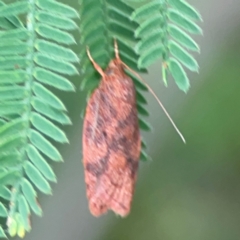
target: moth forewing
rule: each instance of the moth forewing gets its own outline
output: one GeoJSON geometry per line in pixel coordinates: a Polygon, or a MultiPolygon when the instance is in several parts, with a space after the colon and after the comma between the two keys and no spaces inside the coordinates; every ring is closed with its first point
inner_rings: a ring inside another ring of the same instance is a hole
{"type": "Polygon", "coordinates": [[[85,179],[90,211],[95,216],[99,216],[104,213],[109,209],[122,216],[126,216],[130,211],[136,178],[141,148],[141,140],[138,122],[136,103],[135,88],[132,79],[125,74],[124,69],[124,65],[120,59],[115,45],[115,59],[112,60],[104,72],[97,63],[95,63],[88,50],[88,55],[95,68],[100,74],[102,78],[99,85],[92,94],[88,102],[83,127],[83,161],[85,173],[85,179]]]}

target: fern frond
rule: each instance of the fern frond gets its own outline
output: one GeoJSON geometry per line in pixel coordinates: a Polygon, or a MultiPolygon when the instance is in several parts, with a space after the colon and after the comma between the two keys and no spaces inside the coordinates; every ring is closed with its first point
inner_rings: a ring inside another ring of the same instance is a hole
{"type": "MultiPolygon", "coordinates": [[[[80,88],[87,91],[88,95],[98,86],[100,78],[99,74],[96,72],[88,58],[86,52],[86,46],[88,46],[94,60],[104,69],[106,68],[110,60],[114,57],[113,38],[116,38],[118,43],[119,51],[122,61],[135,71],[139,72],[138,63],[139,55],[135,52],[134,48],[138,41],[135,37],[134,34],[139,25],[135,21],[131,21],[129,17],[133,13],[134,9],[125,3],[125,1],[100,0],[80,0],[80,11],[81,21],[80,28],[81,36],[80,40],[81,48],[80,57],[82,80],[80,88]]],[[[149,124],[144,121],[142,117],[149,116],[146,108],[142,105],[146,104],[146,98],[140,93],[143,91],[147,91],[147,87],[138,87],[140,84],[143,85],[137,78],[130,74],[135,83],[137,94],[137,100],[139,112],[139,118],[140,128],[147,131],[150,129],[149,124]]],[[[140,72],[146,72],[145,67],[140,72]]]]}
{"type": "Polygon", "coordinates": [[[141,68],[147,68],[158,59],[162,59],[162,75],[164,83],[167,85],[167,77],[170,72],[172,76],[180,89],[186,92],[190,86],[188,78],[183,67],[183,66],[191,71],[198,72],[198,66],[197,62],[192,55],[188,51],[200,52],[198,45],[189,34],[202,34],[202,30],[196,23],[196,21],[202,21],[201,15],[189,4],[183,0],[153,0],[147,2],[141,3],[139,7],[132,13],[131,18],[139,23],[139,27],[135,32],[135,36],[141,38],[135,49],[140,55],[138,62],[138,66],[141,68]]]}
{"type": "MultiPolygon", "coordinates": [[[[75,29],[78,25],[71,19],[79,16],[74,9],[56,1],[48,0],[28,1],[22,0],[6,5],[0,3],[0,27],[4,28],[0,33],[0,142],[0,196],[4,201],[9,200],[9,208],[0,201],[0,216],[7,217],[8,235],[23,237],[26,231],[30,231],[31,227],[29,219],[32,211],[41,217],[42,211],[37,201],[37,195],[35,188],[46,194],[51,194],[51,188],[49,181],[56,182],[56,177],[47,159],[55,161],[62,161],[62,156],[50,140],[62,143],[68,143],[67,137],[57,124],[71,124],[70,120],[66,113],[66,109],[63,103],[52,91],[48,90],[46,86],[51,86],[64,91],[74,91],[74,85],[63,75],[73,75],[79,73],[73,63],[78,62],[78,56],[66,45],[75,43],[74,37],[67,31],[75,29]],[[27,18],[27,28],[21,24],[8,27],[1,25],[2,20],[17,19],[17,14],[25,14],[27,18]]],[[[0,227],[0,237],[5,237],[6,233],[0,227]]]]}

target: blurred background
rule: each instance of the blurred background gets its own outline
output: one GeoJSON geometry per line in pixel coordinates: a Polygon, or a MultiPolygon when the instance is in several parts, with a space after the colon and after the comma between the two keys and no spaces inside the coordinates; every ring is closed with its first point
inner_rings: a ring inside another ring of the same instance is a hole
{"type": "MultiPolygon", "coordinates": [[[[141,162],[135,194],[130,215],[124,219],[117,217],[111,212],[99,218],[95,218],[89,214],[86,196],[81,158],[81,142],[82,120],[79,115],[85,104],[85,94],[79,91],[74,94],[58,94],[65,102],[74,125],[65,128],[71,144],[62,146],[60,150],[65,160],[65,164],[57,164],[53,166],[58,178],[58,184],[53,185],[53,196],[49,197],[39,194],[39,200],[43,209],[43,218],[32,216],[32,231],[26,236],[26,240],[136,240],[159,240],[240,240],[240,83],[240,0],[188,0],[201,12],[204,22],[200,24],[204,31],[204,37],[195,38],[201,47],[201,55],[196,55],[200,68],[200,74],[188,73],[191,83],[191,89],[186,95],[178,89],[173,81],[169,82],[169,87],[165,88],[161,79],[160,64],[156,63],[149,71],[149,75],[144,77],[155,91],[185,136],[187,144],[183,144],[153,97],[147,93],[149,103],[148,108],[151,114],[149,120],[154,130],[144,135],[149,148],[148,152],[153,161],[141,162]]],[[[78,89],[80,83],[79,76],[72,80],[78,89]]],[[[77,6],[76,0],[68,0],[68,5],[77,6]]]]}

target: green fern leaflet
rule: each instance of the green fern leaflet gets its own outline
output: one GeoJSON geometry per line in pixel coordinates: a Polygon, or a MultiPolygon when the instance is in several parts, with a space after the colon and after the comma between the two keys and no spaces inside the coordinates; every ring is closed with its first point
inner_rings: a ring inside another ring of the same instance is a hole
{"type": "Polygon", "coordinates": [[[189,34],[202,34],[202,30],[196,23],[196,21],[202,21],[200,14],[189,4],[183,0],[153,0],[151,1],[139,1],[143,2],[134,12],[131,16],[131,19],[139,22],[140,26],[135,32],[135,36],[141,38],[135,49],[140,55],[138,63],[139,68],[144,68],[148,67],[158,59],[162,59],[162,75],[165,85],[167,85],[167,78],[169,72],[172,76],[180,89],[186,92],[190,86],[189,80],[183,67],[184,67],[193,72],[198,72],[199,67],[197,62],[189,52],[189,51],[200,52],[199,46],[189,34]]]}
{"type": "MultiPolygon", "coordinates": [[[[46,194],[51,194],[51,189],[49,181],[56,182],[56,177],[48,161],[63,161],[60,153],[52,143],[52,140],[62,143],[67,143],[68,139],[58,125],[72,124],[66,113],[66,109],[61,100],[46,87],[51,86],[64,91],[74,91],[74,86],[63,75],[73,75],[78,73],[73,63],[78,62],[78,57],[67,45],[75,43],[74,37],[66,31],[77,28],[76,24],[72,19],[78,17],[78,13],[73,9],[56,1],[44,0],[32,1],[17,1],[7,5],[2,3],[0,7],[0,48],[0,153],[0,196],[2,200],[0,204],[0,215],[7,218],[6,223],[9,235],[22,237],[31,229],[30,220],[31,211],[40,216],[42,212],[41,208],[37,201],[37,194],[36,189],[46,194]],[[17,18],[18,14],[25,15],[27,19],[25,28],[17,18]],[[10,204],[6,204],[9,200],[10,204]]],[[[0,231],[0,237],[7,237],[1,226],[0,231]]]]}

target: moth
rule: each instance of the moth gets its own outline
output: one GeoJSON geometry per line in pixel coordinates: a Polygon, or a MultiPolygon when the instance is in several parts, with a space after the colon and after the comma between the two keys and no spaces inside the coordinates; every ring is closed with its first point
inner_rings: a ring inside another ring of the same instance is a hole
{"type": "Polygon", "coordinates": [[[95,216],[99,216],[110,210],[123,217],[127,215],[130,211],[138,169],[141,146],[141,140],[137,114],[135,86],[131,78],[125,74],[124,70],[126,66],[120,59],[118,51],[117,43],[115,40],[115,59],[112,60],[105,71],[95,62],[88,49],[87,52],[88,56],[94,67],[102,77],[99,85],[92,94],[87,104],[83,127],[83,135],[82,139],[83,147],[83,162],[85,175],[86,189],[90,212],[95,216]]]}

